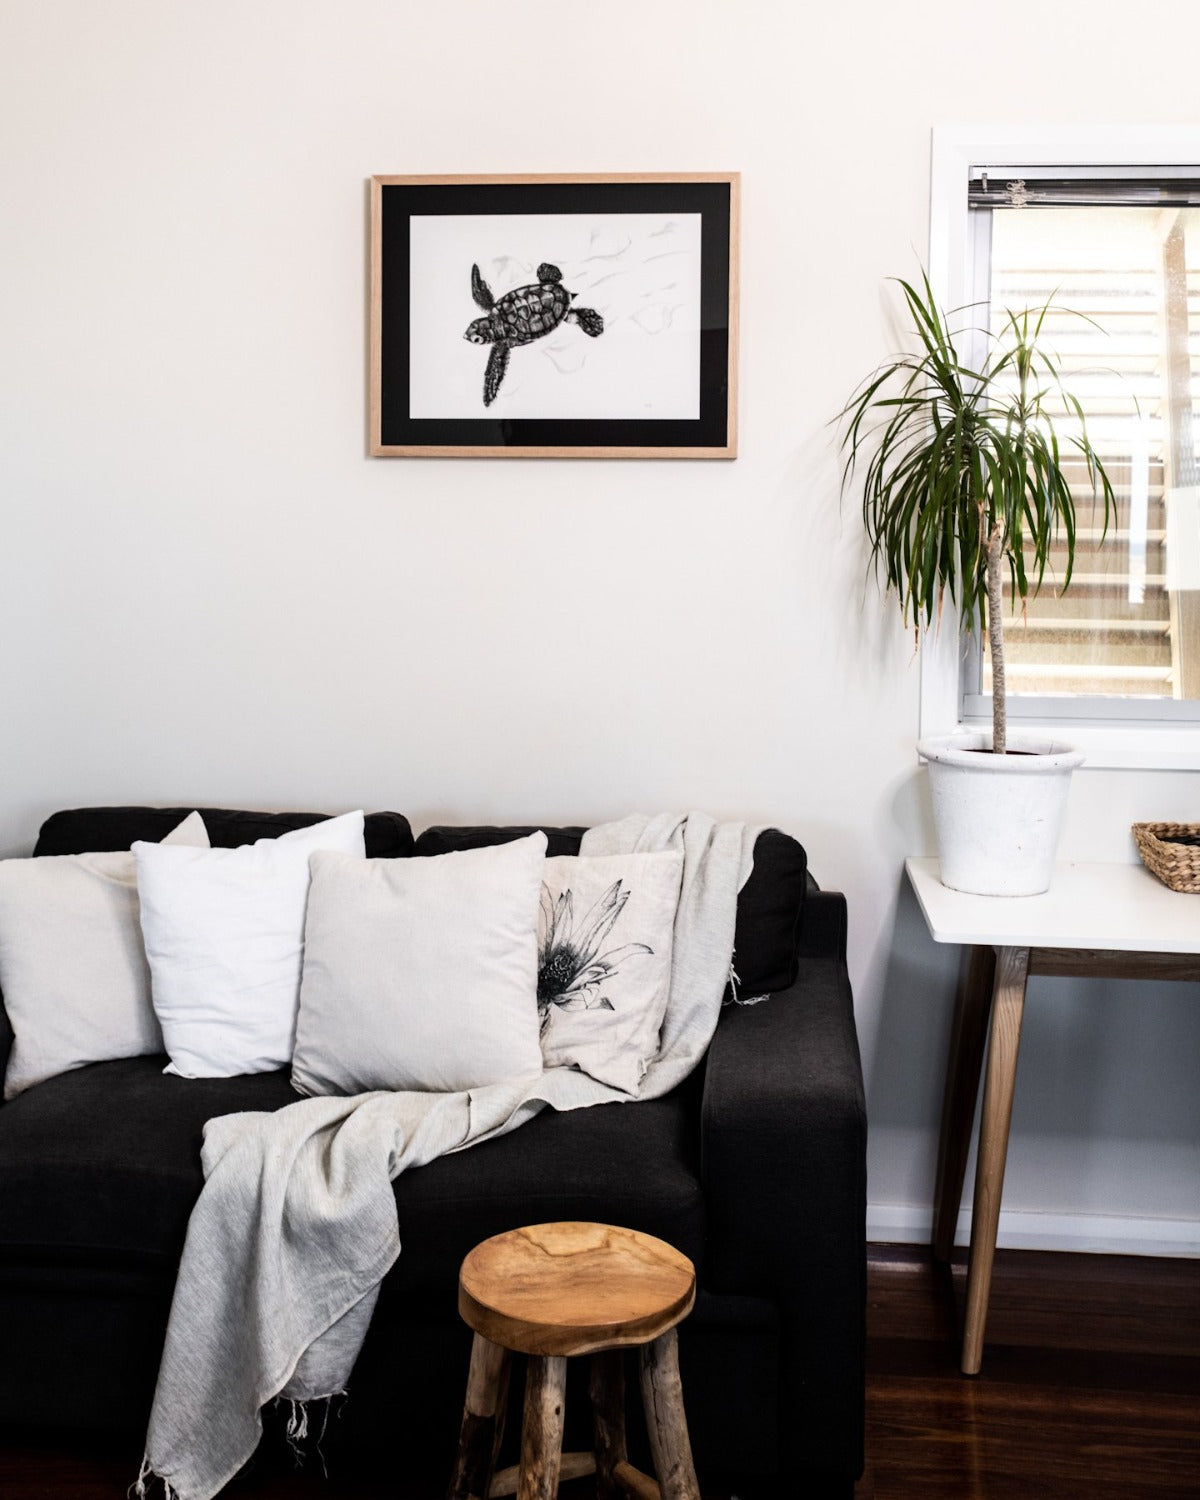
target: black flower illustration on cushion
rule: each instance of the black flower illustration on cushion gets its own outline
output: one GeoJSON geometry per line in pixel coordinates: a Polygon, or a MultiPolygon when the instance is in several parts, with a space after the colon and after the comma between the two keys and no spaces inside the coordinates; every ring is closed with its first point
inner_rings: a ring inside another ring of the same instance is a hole
{"type": "Polygon", "coordinates": [[[537,1001],[543,1028],[553,1005],[564,1010],[614,1010],[613,1002],[600,991],[630,956],[653,954],[653,949],[643,942],[631,942],[600,952],[603,945],[625,907],[630,895],[619,878],[608,888],[576,926],[573,892],[567,887],[554,902],[547,887],[543,883],[541,905],[545,931],[539,949],[537,1001]]]}

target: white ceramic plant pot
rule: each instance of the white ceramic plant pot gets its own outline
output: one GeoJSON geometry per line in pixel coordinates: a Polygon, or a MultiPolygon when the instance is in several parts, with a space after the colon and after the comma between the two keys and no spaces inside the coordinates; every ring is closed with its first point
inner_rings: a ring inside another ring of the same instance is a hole
{"type": "Polygon", "coordinates": [[[1009,753],[1001,757],[990,753],[991,736],[980,734],[919,741],[917,751],[928,764],[942,883],[953,889],[980,895],[1034,895],[1048,890],[1073,769],[1083,762],[1083,754],[1059,742],[1026,738],[1009,742],[1009,753]]]}

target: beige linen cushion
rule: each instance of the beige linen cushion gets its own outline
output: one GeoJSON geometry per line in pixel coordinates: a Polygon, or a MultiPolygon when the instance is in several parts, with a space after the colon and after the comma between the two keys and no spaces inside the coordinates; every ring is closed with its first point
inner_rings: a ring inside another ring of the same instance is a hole
{"type": "MultiPolygon", "coordinates": [[[[162,1036],[151,1002],[150,977],[140,929],[135,855],[120,851],[0,861],[0,987],[15,1036],[5,1076],[4,1095],[7,1100],[40,1081],[90,1063],[162,1052],[162,1036]]],[[[199,813],[192,813],[162,840],[164,844],[208,849],[208,836],[199,813]]]]}
{"type": "Polygon", "coordinates": [[[314,854],[305,941],[305,957],[292,1083],[303,1094],[353,1094],[378,1089],[452,1092],[541,1073],[536,996],[538,907],[547,840],[540,832],[504,845],[437,856],[355,862],[336,855],[314,854]]]}

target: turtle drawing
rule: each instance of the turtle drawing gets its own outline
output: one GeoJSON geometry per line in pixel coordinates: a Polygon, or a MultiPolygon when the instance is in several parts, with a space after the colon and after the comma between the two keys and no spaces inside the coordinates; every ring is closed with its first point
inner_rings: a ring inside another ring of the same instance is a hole
{"type": "Polygon", "coordinates": [[[484,378],[483,394],[484,406],[490,406],[497,394],[507,368],[511,349],[534,341],[548,334],[564,321],[576,324],[590,337],[598,337],[604,330],[604,320],[596,310],[571,306],[576,295],[562,286],[562,274],[559,267],[543,262],[537,269],[537,282],[516,288],[496,300],[476,265],[472,265],[471,288],[473,300],[487,315],[471,322],[463,336],[471,344],[492,346],[484,378]]]}

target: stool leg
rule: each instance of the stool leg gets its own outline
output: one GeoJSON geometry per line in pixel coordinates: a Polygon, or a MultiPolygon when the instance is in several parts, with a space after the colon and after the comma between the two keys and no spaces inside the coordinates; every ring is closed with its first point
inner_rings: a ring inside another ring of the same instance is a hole
{"type": "Polygon", "coordinates": [[[520,1467],[516,1500],[555,1500],[559,1482],[564,1416],[567,1360],[561,1356],[531,1356],[528,1361],[520,1467]]]}
{"type": "Polygon", "coordinates": [[[591,1359],[590,1394],[593,1411],[594,1448],[596,1464],[596,1500],[617,1500],[625,1494],[614,1475],[617,1465],[626,1462],[624,1350],[612,1349],[594,1354],[591,1359]]]}
{"type": "Polygon", "coordinates": [[[503,1428],[511,1359],[509,1351],[476,1333],[473,1341],[465,1402],[457,1454],[447,1500],[487,1500],[503,1428]]]}
{"type": "Polygon", "coordinates": [[[640,1353],[641,1384],[651,1450],[663,1500],[701,1500],[691,1454],[679,1371],[676,1330],[671,1329],[652,1342],[642,1346],[640,1353]]]}

